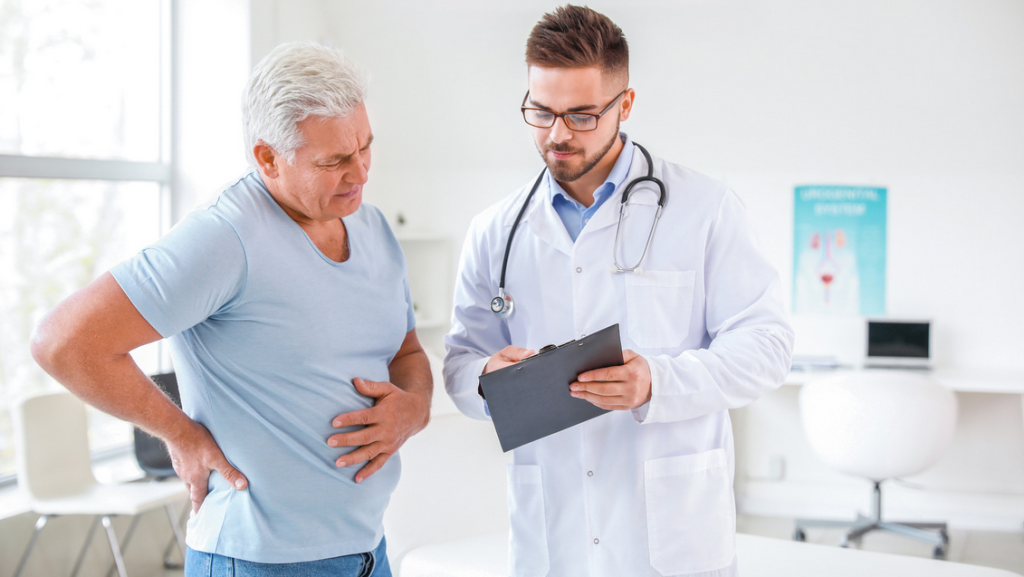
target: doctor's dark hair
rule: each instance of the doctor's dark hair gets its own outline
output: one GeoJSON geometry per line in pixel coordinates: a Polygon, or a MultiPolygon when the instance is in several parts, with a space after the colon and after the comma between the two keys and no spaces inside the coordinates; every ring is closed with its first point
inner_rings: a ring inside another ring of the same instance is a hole
{"type": "Polygon", "coordinates": [[[526,52],[526,65],[550,68],[574,68],[597,67],[607,73],[628,73],[628,44],[622,30],[606,16],[587,7],[568,4],[543,16],[533,29],[527,41],[526,52]]]}

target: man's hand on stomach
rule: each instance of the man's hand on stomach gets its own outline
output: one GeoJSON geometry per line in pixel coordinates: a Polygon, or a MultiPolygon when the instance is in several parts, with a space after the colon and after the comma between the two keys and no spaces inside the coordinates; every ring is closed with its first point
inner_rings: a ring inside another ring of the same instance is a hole
{"type": "Polygon", "coordinates": [[[326,441],[330,447],[358,447],[351,452],[340,457],[335,465],[340,468],[363,462],[367,462],[355,476],[355,482],[361,482],[382,468],[387,461],[407,440],[425,427],[429,419],[430,401],[424,395],[407,392],[389,382],[378,382],[355,378],[353,384],[358,392],[375,399],[375,403],[372,407],[338,415],[332,423],[335,428],[363,426],[360,430],[330,436],[326,441]]]}

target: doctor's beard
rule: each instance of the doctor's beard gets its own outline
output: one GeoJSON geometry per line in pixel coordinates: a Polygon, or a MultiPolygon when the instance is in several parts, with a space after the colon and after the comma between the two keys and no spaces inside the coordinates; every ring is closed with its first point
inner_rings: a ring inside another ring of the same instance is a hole
{"type": "Polygon", "coordinates": [[[619,136],[619,124],[617,120],[614,135],[599,152],[583,160],[581,168],[575,170],[566,162],[557,160],[549,162],[546,155],[547,151],[581,153],[582,149],[574,147],[567,143],[560,144],[552,143],[546,144],[542,150],[537,147],[553,178],[559,182],[574,182],[591,171],[610,150],[619,136]]]}

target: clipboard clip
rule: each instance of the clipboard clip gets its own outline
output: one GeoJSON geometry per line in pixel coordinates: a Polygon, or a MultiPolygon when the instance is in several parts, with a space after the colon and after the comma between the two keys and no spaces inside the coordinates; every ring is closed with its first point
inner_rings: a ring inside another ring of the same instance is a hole
{"type": "MultiPolygon", "coordinates": [[[[535,355],[522,360],[525,361],[528,359],[535,359],[558,348],[571,344],[578,340],[573,339],[559,344],[545,344],[535,355]]],[[[582,340],[578,346],[583,346],[587,342],[582,340]]],[[[521,371],[523,367],[519,366],[514,370],[521,371]]],[[[522,364],[522,361],[518,362],[522,364]]]]}
{"type": "MultiPolygon", "coordinates": [[[[542,347],[535,356],[538,356],[542,354],[568,345],[576,342],[578,342],[574,339],[564,343],[560,345],[549,344],[542,347]]],[[[582,341],[579,346],[582,346],[582,341]]]]}

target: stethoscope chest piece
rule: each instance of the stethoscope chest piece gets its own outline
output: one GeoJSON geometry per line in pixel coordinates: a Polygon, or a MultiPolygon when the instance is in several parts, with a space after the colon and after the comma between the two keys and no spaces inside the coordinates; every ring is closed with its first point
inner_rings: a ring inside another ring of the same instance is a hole
{"type": "Polygon", "coordinates": [[[507,319],[512,314],[514,307],[514,302],[512,298],[509,294],[505,293],[503,289],[499,289],[499,295],[492,299],[490,307],[492,311],[498,319],[507,319]]]}

